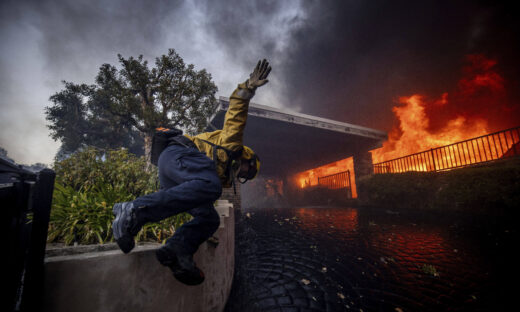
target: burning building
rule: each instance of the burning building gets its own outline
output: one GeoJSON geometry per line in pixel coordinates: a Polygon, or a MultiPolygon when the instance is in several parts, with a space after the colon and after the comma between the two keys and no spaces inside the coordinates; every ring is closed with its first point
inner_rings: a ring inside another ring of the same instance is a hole
{"type": "MultiPolygon", "coordinates": [[[[285,205],[302,196],[303,191],[330,192],[346,198],[356,197],[355,178],[373,172],[370,150],[381,147],[388,135],[384,132],[351,124],[284,110],[258,104],[251,103],[249,107],[247,125],[244,136],[244,142],[253,148],[260,158],[262,164],[259,178],[243,186],[244,201],[251,200],[252,205],[260,205],[268,199],[276,198],[279,205],[281,200],[285,205]]],[[[221,97],[218,111],[211,119],[211,125],[217,128],[222,126],[229,103],[227,98],[221,97]]]]}
{"type": "MultiPolygon", "coordinates": [[[[244,141],[256,150],[262,161],[261,178],[244,187],[245,198],[252,199],[251,206],[276,205],[286,206],[295,200],[301,204],[326,204],[330,198],[357,198],[356,178],[374,172],[378,173],[416,171],[435,171],[451,169],[499,159],[510,154],[520,154],[520,133],[517,127],[518,116],[514,116],[516,105],[508,100],[505,80],[495,68],[497,61],[478,54],[465,55],[465,62],[456,85],[437,96],[429,96],[419,93],[399,97],[393,109],[397,123],[388,136],[385,132],[342,122],[288,111],[257,104],[250,104],[249,115],[244,141]]],[[[228,104],[228,98],[220,98],[220,108],[211,121],[215,127],[221,127],[228,104]]]]}

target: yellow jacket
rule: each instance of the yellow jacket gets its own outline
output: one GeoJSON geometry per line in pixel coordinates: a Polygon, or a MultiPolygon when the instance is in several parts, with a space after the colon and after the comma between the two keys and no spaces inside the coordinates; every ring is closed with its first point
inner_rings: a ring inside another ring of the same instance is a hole
{"type": "MultiPolygon", "coordinates": [[[[243,148],[243,135],[246,124],[249,104],[250,99],[254,96],[255,90],[249,89],[245,82],[238,85],[230,97],[229,107],[226,113],[222,130],[218,130],[210,132],[205,132],[194,136],[184,135],[188,138],[193,141],[199,150],[204,153],[213,160],[213,146],[201,140],[209,141],[214,144],[219,145],[231,151],[237,151],[243,148]]],[[[224,150],[218,149],[217,151],[218,161],[216,161],[216,166],[217,172],[221,180],[223,187],[231,187],[233,177],[226,178],[226,164],[228,160],[228,156],[224,150]]]]}

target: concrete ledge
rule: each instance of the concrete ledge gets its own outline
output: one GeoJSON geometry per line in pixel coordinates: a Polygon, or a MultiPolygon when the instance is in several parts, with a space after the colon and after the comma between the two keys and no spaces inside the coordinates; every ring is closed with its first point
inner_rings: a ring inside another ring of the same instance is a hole
{"type": "Polygon", "coordinates": [[[138,245],[130,254],[126,255],[108,244],[97,250],[93,247],[73,247],[68,249],[81,248],[86,252],[81,253],[77,250],[65,254],[51,251],[45,259],[45,278],[44,311],[205,311],[223,311],[226,302],[230,292],[234,270],[234,216],[232,206],[228,201],[218,201],[215,207],[221,217],[221,224],[215,235],[219,240],[218,247],[206,242],[201,245],[194,258],[199,267],[204,271],[206,279],[203,284],[196,286],[187,286],[178,282],[168,268],[164,267],[156,260],[154,251],[161,244],[148,244],[138,245]]]}

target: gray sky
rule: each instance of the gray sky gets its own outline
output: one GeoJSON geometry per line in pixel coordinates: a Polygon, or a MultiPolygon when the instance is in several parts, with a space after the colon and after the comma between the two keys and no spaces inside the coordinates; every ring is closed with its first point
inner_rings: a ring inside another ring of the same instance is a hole
{"type": "MultiPolygon", "coordinates": [[[[177,1],[85,1],[81,0],[15,1],[0,1],[0,145],[19,163],[51,162],[60,144],[50,139],[43,108],[50,105],[49,97],[62,88],[61,80],[77,83],[92,83],[102,63],[116,64],[118,52],[126,57],[142,54],[150,61],[173,47],[189,63],[208,70],[219,88],[218,95],[229,96],[236,84],[245,80],[259,58],[269,58],[273,67],[269,84],[256,93],[254,102],[293,110],[389,131],[395,121],[391,108],[398,97],[421,93],[437,97],[453,88],[459,78],[465,55],[476,53],[498,60],[497,70],[505,79],[510,99],[517,100],[519,91],[519,19],[513,8],[495,1],[386,1],[378,0],[314,1],[310,0],[276,1],[199,1],[195,0],[177,1]]],[[[520,114],[516,100],[512,112],[520,114]]]]}
{"type": "MultiPolygon", "coordinates": [[[[202,1],[24,1],[2,2],[0,17],[0,35],[2,44],[0,48],[0,92],[1,124],[0,145],[8,151],[10,157],[21,163],[51,162],[60,144],[50,139],[43,108],[51,104],[47,98],[62,88],[61,80],[79,83],[92,83],[102,63],[116,64],[118,52],[127,57],[142,54],[151,61],[156,57],[167,52],[168,48],[174,48],[186,62],[195,64],[196,69],[206,68],[212,75],[219,90],[217,95],[229,96],[238,83],[245,80],[259,58],[267,57],[276,67],[286,46],[288,33],[296,26],[303,17],[299,1],[270,2],[260,3],[240,1],[230,2],[226,5],[214,7],[202,1]]],[[[255,98],[255,102],[281,107],[281,101],[278,95],[283,84],[275,68],[272,73],[269,86],[262,89],[255,98]]]]}

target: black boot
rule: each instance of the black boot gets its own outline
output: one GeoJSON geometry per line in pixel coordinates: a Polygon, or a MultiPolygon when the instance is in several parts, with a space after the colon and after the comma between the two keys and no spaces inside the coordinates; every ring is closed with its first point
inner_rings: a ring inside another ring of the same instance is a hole
{"type": "Polygon", "coordinates": [[[170,268],[177,280],[187,285],[200,285],[204,280],[204,273],[196,265],[191,254],[187,252],[180,246],[176,244],[171,243],[156,250],[156,257],[161,264],[170,268]]]}
{"type": "Polygon", "coordinates": [[[125,253],[129,253],[135,246],[134,237],[139,231],[142,225],[138,221],[136,215],[136,209],[134,206],[133,202],[125,202],[121,203],[116,203],[113,207],[113,213],[116,217],[112,224],[113,234],[116,241],[121,250],[125,253]]]}

